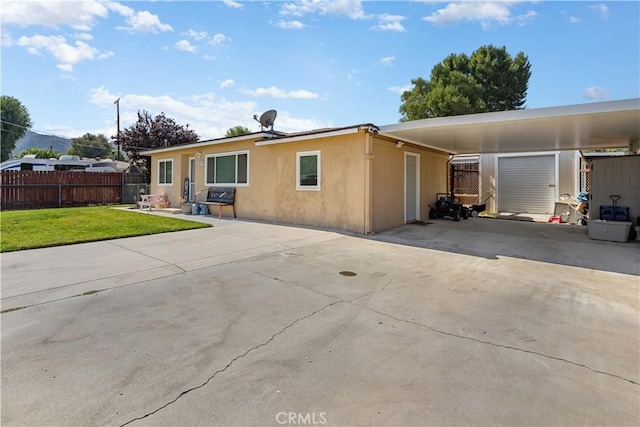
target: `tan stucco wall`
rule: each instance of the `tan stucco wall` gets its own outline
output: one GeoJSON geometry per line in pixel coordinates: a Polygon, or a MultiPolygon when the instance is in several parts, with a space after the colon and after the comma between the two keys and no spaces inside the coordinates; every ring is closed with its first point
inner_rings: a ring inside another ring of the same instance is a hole
{"type": "MultiPolygon", "coordinates": [[[[206,155],[249,150],[249,186],[237,186],[235,207],[238,217],[283,223],[309,225],[361,233],[383,230],[404,224],[404,151],[420,154],[420,219],[427,219],[428,203],[433,203],[435,193],[446,191],[446,179],[447,155],[408,144],[399,149],[394,143],[361,130],[353,134],[259,146],[251,139],[219,144],[198,146],[152,155],[153,166],[151,192],[168,194],[173,206],[179,206],[184,178],[188,177],[188,159],[201,151],[201,163],[196,166],[196,190],[204,190],[206,155]],[[296,152],[321,151],[321,189],[317,191],[296,190],[296,152]],[[173,186],[159,186],[158,181],[158,159],[174,158],[173,186]],[[373,151],[373,155],[368,155],[367,150],[373,151]]],[[[222,212],[229,216],[230,208],[222,212]]]]}
{"type": "Polygon", "coordinates": [[[252,140],[196,147],[152,155],[153,166],[151,192],[168,194],[173,206],[179,206],[184,178],[188,176],[188,158],[195,156],[196,151],[200,151],[203,165],[196,165],[196,190],[205,189],[205,161],[207,155],[211,154],[249,150],[249,186],[237,186],[235,207],[238,217],[284,223],[311,225],[361,233],[365,232],[364,226],[364,132],[327,138],[259,146],[252,140]],[[321,189],[317,191],[296,190],[296,152],[321,151],[321,189]],[[173,186],[162,186],[158,185],[158,159],[174,158],[173,186]]]}
{"type": "Polygon", "coordinates": [[[373,180],[372,202],[373,210],[373,231],[379,231],[404,224],[404,208],[405,151],[419,155],[420,173],[419,203],[420,207],[419,216],[421,220],[426,220],[428,216],[428,204],[433,204],[437,192],[446,192],[447,186],[447,167],[448,155],[409,144],[405,144],[400,148],[396,148],[395,141],[391,141],[380,138],[374,138],[374,157],[372,170],[373,180]]]}
{"type": "MultiPolygon", "coordinates": [[[[556,198],[559,202],[559,194],[568,193],[575,197],[579,190],[579,152],[572,150],[570,151],[560,151],[552,153],[539,153],[535,152],[527,153],[518,153],[523,156],[551,154],[556,155],[556,172],[557,176],[556,189],[556,198]]],[[[482,154],[479,161],[480,173],[481,177],[480,190],[481,196],[490,191],[496,192],[496,173],[497,159],[500,155],[492,154],[482,154]]],[[[496,212],[497,206],[495,196],[487,202],[487,212],[496,212]]]]}

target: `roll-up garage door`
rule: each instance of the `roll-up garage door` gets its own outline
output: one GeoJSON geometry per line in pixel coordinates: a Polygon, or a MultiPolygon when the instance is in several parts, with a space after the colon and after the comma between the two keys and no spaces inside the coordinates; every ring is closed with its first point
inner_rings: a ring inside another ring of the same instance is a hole
{"type": "Polygon", "coordinates": [[[497,186],[498,210],[502,212],[552,214],[554,210],[554,205],[556,196],[555,169],[555,157],[551,155],[538,156],[506,157],[498,158],[498,169],[497,186]]]}

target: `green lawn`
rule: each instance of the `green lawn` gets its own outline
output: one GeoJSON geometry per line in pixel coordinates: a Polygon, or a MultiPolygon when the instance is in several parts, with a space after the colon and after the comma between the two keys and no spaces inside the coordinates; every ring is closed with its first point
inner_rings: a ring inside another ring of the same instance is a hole
{"type": "Polygon", "coordinates": [[[104,206],[89,207],[8,211],[0,212],[0,252],[6,252],[87,242],[153,234],[209,227],[211,225],[175,218],[163,217],[116,209],[104,206]]]}

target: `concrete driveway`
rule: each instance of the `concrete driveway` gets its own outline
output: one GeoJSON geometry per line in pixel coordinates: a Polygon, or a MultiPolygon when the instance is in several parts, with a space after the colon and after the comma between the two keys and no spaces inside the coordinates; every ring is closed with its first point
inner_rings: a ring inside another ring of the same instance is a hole
{"type": "Polygon", "coordinates": [[[2,258],[2,425],[13,425],[511,425],[640,425],[640,291],[640,243],[594,242],[584,237],[585,228],[482,219],[454,222],[440,219],[427,226],[409,225],[367,238],[318,230],[248,222],[196,218],[214,223],[214,228],[4,254],[2,258]]]}

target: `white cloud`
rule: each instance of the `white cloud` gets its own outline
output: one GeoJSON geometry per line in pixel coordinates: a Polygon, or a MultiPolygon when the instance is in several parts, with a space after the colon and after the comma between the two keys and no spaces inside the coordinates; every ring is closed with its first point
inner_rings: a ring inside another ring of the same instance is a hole
{"type": "Polygon", "coordinates": [[[303,29],[307,26],[305,25],[299,21],[295,20],[287,21],[280,20],[276,25],[280,28],[285,29],[303,29]]]}
{"type": "Polygon", "coordinates": [[[108,9],[117,13],[123,16],[128,17],[134,15],[135,11],[131,8],[120,3],[113,1],[107,1],[103,3],[108,9]]]}
{"type": "Polygon", "coordinates": [[[208,35],[207,31],[202,31],[198,32],[191,29],[190,29],[186,32],[182,33],[182,35],[186,35],[197,41],[201,40],[207,37],[208,35]]]}
{"type": "Polygon", "coordinates": [[[526,22],[531,20],[535,18],[540,15],[536,12],[531,10],[526,12],[525,14],[516,16],[515,19],[516,23],[520,26],[522,26],[526,25],[526,22]]]}
{"type": "Polygon", "coordinates": [[[16,44],[27,49],[30,54],[40,54],[42,50],[49,51],[58,62],[57,67],[64,72],[71,72],[74,65],[84,60],[97,59],[105,59],[114,55],[112,51],[101,52],[85,43],[81,41],[76,41],[74,45],[68,44],[63,36],[46,36],[36,35],[31,37],[24,36],[17,40],[16,44]]]}
{"type": "Polygon", "coordinates": [[[575,17],[571,16],[570,18],[569,16],[569,22],[573,24],[579,23],[580,21],[581,20],[577,17],[575,17]]]}
{"type": "Polygon", "coordinates": [[[402,21],[406,19],[404,16],[398,15],[394,15],[385,14],[381,15],[377,15],[379,23],[371,28],[375,30],[386,31],[407,32],[406,28],[403,26],[402,21]]]}
{"type": "Polygon", "coordinates": [[[393,66],[393,62],[395,59],[395,57],[393,56],[387,56],[389,57],[384,57],[379,60],[378,63],[379,64],[385,66],[393,66]]]}
{"type": "Polygon", "coordinates": [[[608,17],[609,13],[608,7],[604,4],[599,4],[597,5],[589,6],[589,8],[594,10],[599,13],[602,18],[604,18],[608,17]]]}
{"type": "Polygon", "coordinates": [[[208,43],[209,44],[213,46],[218,46],[231,41],[231,39],[223,34],[221,33],[216,33],[208,43]]]}
{"type": "Polygon", "coordinates": [[[406,84],[408,85],[400,86],[392,86],[388,88],[391,91],[399,95],[402,95],[405,91],[409,91],[414,87],[410,84],[406,84]]]}
{"type": "Polygon", "coordinates": [[[235,82],[231,79],[227,79],[222,82],[221,82],[219,87],[222,88],[220,89],[227,88],[233,86],[235,82]]]}
{"type": "Polygon", "coordinates": [[[216,57],[212,55],[205,54],[204,56],[203,54],[203,59],[205,59],[207,61],[212,61],[216,59],[216,57]]]}
{"type": "Polygon", "coordinates": [[[289,15],[299,17],[309,14],[334,15],[343,15],[353,19],[360,19],[365,17],[364,11],[362,7],[362,2],[353,0],[335,0],[331,1],[319,0],[301,0],[303,1],[292,3],[284,3],[281,7],[280,14],[285,15],[289,15]]]}
{"type": "Polygon", "coordinates": [[[609,92],[602,88],[597,86],[593,86],[586,88],[583,92],[583,96],[588,99],[600,101],[609,99],[610,97],[609,92]]]}
{"type": "Polygon", "coordinates": [[[177,42],[176,42],[174,46],[179,50],[181,50],[187,52],[194,53],[198,50],[195,46],[191,45],[189,41],[185,40],[181,40],[177,42]]]}
{"type": "Polygon", "coordinates": [[[511,24],[514,20],[521,25],[527,20],[534,18],[538,13],[530,11],[523,15],[512,17],[511,9],[520,1],[467,1],[461,2],[450,3],[445,7],[436,11],[429,16],[422,18],[426,21],[441,26],[452,25],[464,21],[477,21],[481,23],[482,28],[486,29],[493,23],[504,25],[511,24]]]}
{"type": "Polygon", "coordinates": [[[75,33],[72,37],[78,40],[92,40],[93,38],[93,36],[91,34],[87,33],[75,33]]]}
{"type": "Polygon", "coordinates": [[[241,89],[241,92],[252,96],[259,97],[266,96],[274,98],[285,99],[314,99],[319,98],[319,94],[305,90],[298,90],[288,91],[278,88],[274,86],[270,86],[272,87],[266,88],[259,87],[253,90],[245,88],[241,89]]]}
{"type": "MultiPolygon", "coordinates": [[[[141,109],[149,111],[154,116],[163,111],[168,117],[175,119],[178,124],[184,125],[189,124],[189,128],[195,130],[202,140],[222,137],[228,128],[238,125],[245,126],[254,131],[258,131],[259,127],[252,117],[261,111],[257,103],[252,101],[236,102],[230,102],[212,93],[206,93],[183,99],[176,99],[166,95],[156,96],[141,94],[113,94],[103,86],[91,89],[89,102],[112,110],[115,99],[120,98],[121,120],[121,128],[126,128],[137,120],[137,111],[141,109]]],[[[296,132],[326,127],[330,125],[313,119],[294,117],[286,111],[279,111],[275,129],[286,132],[296,132]]],[[[116,132],[110,122],[110,132],[101,131],[95,133],[104,133],[111,136],[116,132]]]]}
{"type": "Polygon", "coordinates": [[[120,26],[115,28],[125,30],[131,33],[155,33],[167,31],[173,31],[173,29],[170,25],[161,23],[157,15],[152,14],[147,11],[139,11],[127,17],[127,23],[129,25],[124,27],[120,26]]]}
{"type": "Polygon", "coordinates": [[[227,6],[233,8],[243,8],[243,5],[240,3],[236,1],[232,0],[223,0],[223,3],[227,6]]]}
{"type": "Polygon", "coordinates": [[[13,1],[3,2],[2,9],[2,21],[3,25],[12,24],[24,26],[38,25],[48,27],[68,26],[75,29],[83,31],[89,31],[96,23],[96,18],[106,18],[108,15],[108,9],[101,2],[94,0],[87,0],[80,2],[74,2],[71,4],[65,0],[50,0],[46,1],[13,1]]]}

